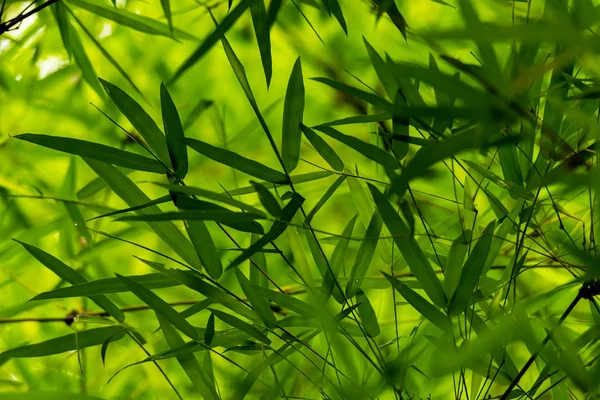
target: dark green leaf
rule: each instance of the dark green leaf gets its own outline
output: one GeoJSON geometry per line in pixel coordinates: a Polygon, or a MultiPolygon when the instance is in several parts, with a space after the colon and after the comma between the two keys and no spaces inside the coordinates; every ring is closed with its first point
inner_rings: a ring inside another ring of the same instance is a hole
{"type": "Polygon", "coordinates": [[[307,138],[315,149],[319,154],[334,170],[338,171],[342,171],[344,167],[344,164],[340,157],[336,154],[332,147],[316,133],[311,129],[303,124],[300,125],[302,131],[307,138]]]}
{"type": "Polygon", "coordinates": [[[238,318],[220,311],[218,310],[211,309],[211,312],[218,318],[229,325],[242,331],[247,333],[251,336],[264,343],[270,346],[271,341],[266,335],[259,330],[253,326],[245,322],[238,318]]]}
{"type": "Polygon", "coordinates": [[[164,83],[162,83],[160,89],[160,94],[162,115],[167,144],[171,162],[175,171],[175,175],[178,180],[182,180],[186,176],[188,169],[188,165],[187,146],[181,141],[185,137],[178,111],[164,83]]]}
{"type": "Polygon", "coordinates": [[[252,186],[254,187],[264,208],[273,216],[277,218],[281,215],[282,209],[274,195],[263,185],[257,182],[251,181],[252,186]]]}
{"type": "Polygon", "coordinates": [[[378,321],[375,313],[369,300],[366,295],[363,291],[359,289],[356,294],[356,301],[358,305],[358,313],[364,327],[364,329],[368,336],[373,337],[377,337],[380,333],[380,329],[378,321]]]}
{"type": "Polygon", "coordinates": [[[215,331],[215,322],[214,313],[211,313],[209,317],[206,325],[204,337],[204,341],[206,345],[210,346],[214,337],[215,331]]]}
{"type": "Polygon", "coordinates": [[[267,16],[267,12],[264,0],[254,0],[250,8],[256,39],[258,44],[267,85],[269,88],[272,74],[272,59],[271,50],[270,29],[267,16]]]}
{"type": "MultiPolygon", "coordinates": [[[[250,282],[242,272],[238,269],[235,270],[237,279],[243,291],[254,310],[261,319],[267,328],[273,329],[277,326],[277,321],[270,307],[270,305],[267,299],[259,294],[254,288],[250,282]]],[[[249,268],[256,268],[254,265],[249,268]]]]}
{"type": "Polygon", "coordinates": [[[300,58],[298,58],[293,67],[291,75],[289,79],[285,98],[282,128],[282,156],[286,171],[289,175],[295,169],[298,163],[300,153],[301,137],[300,125],[303,121],[303,117],[305,97],[305,92],[300,58]]]}

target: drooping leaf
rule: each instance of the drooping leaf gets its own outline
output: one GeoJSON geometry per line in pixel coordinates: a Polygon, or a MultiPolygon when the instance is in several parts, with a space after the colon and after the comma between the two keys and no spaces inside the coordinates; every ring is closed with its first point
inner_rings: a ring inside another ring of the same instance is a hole
{"type": "Polygon", "coordinates": [[[186,230],[191,241],[202,264],[210,277],[216,280],[220,278],[223,270],[219,252],[218,252],[208,229],[204,221],[200,220],[186,220],[185,223],[186,230]]]}
{"type": "MultiPolygon", "coordinates": [[[[256,291],[250,282],[242,272],[238,268],[235,271],[238,282],[244,293],[255,311],[267,328],[273,329],[277,326],[277,321],[271,309],[268,301],[256,291]]],[[[253,265],[251,268],[255,268],[253,265]]]]}
{"type": "Polygon", "coordinates": [[[120,333],[121,337],[125,335],[124,329],[119,326],[105,327],[85,330],[59,337],[35,344],[27,345],[5,351],[0,354],[0,359],[36,357],[40,357],[52,355],[89,347],[101,345],[106,339],[120,333]]]}
{"type": "Polygon", "coordinates": [[[390,204],[387,199],[375,186],[368,184],[370,190],[374,201],[379,212],[386,226],[393,237],[396,245],[400,250],[409,267],[431,300],[438,306],[443,307],[446,305],[446,298],[441,284],[423,251],[404,222],[390,204]]]}
{"type": "Polygon", "coordinates": [[[383,224],[382,218],[379,212],[375,211],[368,226],[365,236],[362,242],[348,278],[348,282],[346,288],[346,295],[349,297],[353,297],[358,291],[371,263],[377,245],[379,241],[379,237],[383,224]]]}
{"type": "Polygon", "coordinates": [[[275,183],[283,183],[287,182],[287,178],[285,174],[264,165],[256,161],[244,157],[231,151],[214,146],[196,139],[187,138],[183,141],[196,151],[215,161],[260,179],[275,183]]]}
{"type": "Polygon", "coordinates": [[[100,80],[105,90],[120,111],[140,134],[158,159],[167,166],[171,165],[168,149],[165,136],[150,115],[131,97],[124,91],[115,85],[100,78],[100,80]]]}
{"type": "Polygon", "coordinates": [[[330,145],[311,129],[303,124],[300,125],[301,130],[321,157],[336,171],[342,171],[344,167],[344,163],[343,162],[330,145]]]}
{"type": "Polygon", "coordinates": [[[215,320],[214,313],[211,312],[206,325],[204,337],[204,341],[206,345],[210,346],[214,337],[215,331],[215,320]]]}
{"type": "Polygon", "coordinates": [[[280,216],[282,209],[274,195],[263,185],[255,181],[251,181],[251,183],[255,188],[260,200],[262,204],[269,213],[276,218],[280,216]]]}
{"type": "Polygon", "coordinates": [[[242,0],[232,11],[228,13],[224,20],[217,27],[203,42],[182,65],[178,68],[171,81],[172,83],[181,77],[181,75],[201,59],[219,40],[233,25],[240,17],[252,4],[256,0],[242,0]]]}
{"type": "MultiPolygon", "coordinates": [[[[62,279],[74,285],[88,282],[81,274],[50,254],[32,245],[13,239],[23,246],[28,252],[47,268],[49,269],[62,279]]],[[[120,322],[124,322],[125,317],[118,307],[104,295],[94,295],[89,297],[90,299],[110,315],[120,322]]]]}
{"type": "Polygon", "coordinates": [[[123,283],[126,286],[142,301],[152,308],[152,310],[163,317],[176,328],[192,339],[200,340],[200,337],[196,329],[164,300],[150,290],[132,280],[118,274],[115,274],[123,283]]]}
{"type": "Polygon", "coordinates": [[[21,134],[13,136],[14,138],[36,144],[45,147],[67,153],[123,167],[141,171],[145,171],[157,173],[166,173],[166,168],[160,163],[153,159],[133,153],[100,144],[78,139],[46,135],[38,134],[21,134]]]}
{"type": "Polygon", "coordinates": [[[181,141],[185,137],[178,111],[164,83],[162,83],[160,89],[161,106],[163,122],[170,159],[175,171],[175,175],[178,180],[182,180],[186,176],[188,169],[188,165],[187,146],[181,141]]]}
{"type": "Polygon", "coordinates": [[[270,29],[268,21],[267,11],[264,0],[254,0],[250,8],[251,15],[256,38],[259,48],[262,63],[267,85],[269,87],[272,75],[272,61],[271,48],[270,29]]]}
{"type": "Polygon", "coordinates": [[[450,316],[455,316],[462,312],[467,307],[475,289],[481,277],[490,248],[492,242],[495,225],[495,221],[491,221],[487,226],[471,252],[461,272],[459,283],[448,305],[448,312],[450,316]]]}
{"type": "Polygon", "coordinates": [[[301,134],[300,126],[303,121],[303,117],[305,97],[305,92],[300,58],[298,58],[293,67],[291,75],[289,79],[285,98],[282,128],[282,157],[287,173],[290,174],[297,166],[300,154],[301,134]]]}
{"type": "Polygon", "coordinates": [[[356,301],[358,305],[357,310],[360,318],[364,327],[366,333],[371,337],[377,337],[380,333],[380,329],[378,321],[376,315],[368,298],[364,292],[360,288],[356,294],[356,301]]]}
{"type": "Polygon", "coordinates": [[[247,333],[251,336],[260,341],[268,345],[271,344],[271,340],[263,333],[255,327],[236,317],[218,310],[211,309],[211,312],[218,318],[224,322],[231,326],[247,333]]]}

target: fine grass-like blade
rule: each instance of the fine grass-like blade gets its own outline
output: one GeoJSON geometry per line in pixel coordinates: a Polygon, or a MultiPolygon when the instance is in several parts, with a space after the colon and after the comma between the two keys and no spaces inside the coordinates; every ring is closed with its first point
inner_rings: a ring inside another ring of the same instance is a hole
{"type": "MultiPolygon", "coordinates": [[[[150,214],[120,217],[116,221],[164,221],[187,220],[191,220],[212,221],[226,223],[234,223],[251,222],[260,219],[264,219],[264,216],[255,214],[239,212],[235,212],[228,210],[201,210],[199,211],[190,211],[166,212],[155,214],[150,214]]],[[[251,223],[249,224],[247,229],[252,232],[256,230],[251,223]]]]}
{"type": "Polygon", "coordinates": [[[376,315],[368,298],[364,292],[360,288],[356,294],[356,301],[358,305],[357,310],[365,330],[368,336],[373,337],[377,337],[380,333],[380,329],[378,321],[376,315]]]}
{"type": "Polygon", "coordinates": [[[158,314],[159,314],[163,317],[176,328],[192,339],[200,340],[200,336],[194,327],[165,301],[150,290],[130,279],[118,274],[115,274],[132,293],[149,306],[158,314]]]}
{"type": "MultiPolygon", "coordinates": [[[[295,185],[314,181],[329,177],[334,173],[327,171],[317,171],[308,173],[290,176],[291,182],[295,185]]],[[[229,190],[228,189],[227,194],[231,196],[237,196],[247,194],[255,193],[255,188],[252,186],[247,186],[239,188],[235,189],[229,190]]],[[[277,186],[288,185],[287,184],[278,184],[277,186]]],[[[270,182],[259,182],[265,184],[270,182]]]]}
{"type": "Polygon", "coordinates": [[[229,325],[241,331],[245,332],[251,336],[264,343],[270,346],[271,341],[266,335],[259,330],[253,326],[238,318],[231,315],[215,309],[210,309],[213,314],[218,318],[229,325]]]}
{"type": "Polygon", "coordinates": [[[356,220],[359,215],[356,215],[350,219],[342,233],[342,237],[338,239],[338,241],[330,258],[330,263],[331,271],[328,270],[323,280],[323,283],[321,288],[321,292],[326,300],[333,294],[335,299],[340,303],[344,303],[344,296],[336,284],[338,275],[343,263],[344,257],[348,248],[350,240],[348,239],[352,234],[356,220]]]}
{"type": "Polygon", "coordinates": [[[379,212],[375,211],[368,226],[365,236],[362,242],[348,278],[348,282],[346,288],[346,295],[350,298],[354,296],[361,286],[363,280],[366,275],[376,249],[379,237],[383,224],[381,216],[379,212]]]}
{"type": "MultiPolygon", "coordinates": [[[[89,159],[83,159],[94,171],[99,176],[104,180],[113,191],[131,207],[137,206],[148,203],[150,200],[129,178],[113,166],[104,163],[89,159]]],[[[173,223],[168,221],[164,222],[155,222],[149,221],[148,224],[157,235],[177,254],[194,268],[200,268],[200,262],[191,243],[173,223]]],[[[134,211],[139,215],[157,214],[161,212],[160,208],[156,205],[134,211]]]]}
{"type": "Polygon", "coordinates": [[[133,29],[147,34],[164,36],[169,37],[177,37],[189,40],[197,40],[196,37],[178,29],[173,29],[167,24],[160,22],[155,19],[135,14],[119,8],[106,6],[98,2],[89,0],[68,0],[68,3],[90,12],[99,16],[113,21],[122,26],[126,26],[133,29]]]}
{"type": "Polygon", "coordinates": [[[490,248],[493,238],[493,233],[496,221],[491,221],[482,233],[482,237],[477,242],[469,256],[462,270],[458,285],[448,305],[448,314],[451,316],[456,316],[465,310],[481,277],[490,248]]]}
{"type": "Polygon", "coordinates": [[[300,154],[301,134],[300,126],[303,120],[304,105],[305,99],[305,90],[303,80],[301,62],[299,57],[294,65],[289,79],[285,97],[282,128],[282,157],[285,168],[289,175],[297,166],[300,154]]]}
{"type": "Polygon", "coordinates": [[[383,272],[382,273],[386,279],[391,283],[392,287],[398,291],[410,305],[414,308],[424,317],[443,331],[448,332],[452,332],[452,327],[451,320],[434,306],[406,285],[397,279],[383,272]]]}
{"type": "Polygon", "coordinates": [[[376,206],[384,222],[390,233],[394,238],[394,242],[400,250],[409,267],[431,300],[439,307],[445,307],[446,303],[446,298],[441,284],[423,251],[418,244],[405,223],[390,204],[387,199],[375,186],[368,184],[370,190],[376,206]]]}
{"type": "Polygon", "coordinates": [[[135,129],[139,132],[156,156],[167,166],[171,165],[168,149],[165,136],[150,115],[131,97],[127,93],[116,86],[102,79],[99,79],[104,88],[121,113],[126,117],[135,129]]]}
{"type": "Polygon", "coordinates": [[[40,357],[63,353],[69,351],[100,345],[107,339],[116,335],[124,336],[125,332],[122,326],[112,326],[85,330],[59,337],[35,344],[27,345],[5,351],[0,354],[0,360],[11,358],[17,358],[40,357]]]}
{"type": "Polygon", "coordinates": [[[253,286],[243,273],[238,268],[235,271],[238,282],[243,291],[254,310],[261,319],[267,328],[273,329],[277,326],[277,321],[270,307],[270,305],[266,298],[260,295],[255,291],[253,286]]]}
{"type": "Polygon", "coordinates": [[[178,68],[171,81],[171,83],[177,80],[186,71],[202,58],[212,47],[233,25],[240,17],[252,4],[256,0],[243,0],[232,10],[230,11],[224,19],[217,27],[182,65],[178,68]]]}
{"type": "Polygon", "coordinates": [[[310,223],[316,214],[325,204],[331,197],[336,191],[339,187],[346,179],[346,175],[341,175],[334,182],[327,190],[317,203],[311,210],[307,215],[305,219],[305,223],[310,223]]]}
{"type": "Polygon", "coordinates": [[[71,154],[119,166],[136,170],[165,174],[167,169],[160,163],[153,159],[133,153],[96,143],[77,139],[38,134],[31,134],[30,133],[15,135],[14,138],[36,144],[44,147],[71,154]]]}
{"type": "MultiPolygon", "coordinates": [[[[177,355],[176,357],[179,363],[182,367],[192,383],[204,399],[215,400],[220,399],[214,388],[214,385],[210,385],[210,379],[205,371],[200,366],[195,356],[191,351],[190,353],[177,355]]],[[[161,329],[169,345],[170,349],[176,349],[186,344],[179,334],[174,328],[160,313],[155,313],[160,324],[161,329]]]]}
{"type": "Polygon", "coordinates": [[[184,142],[193,149],[211,159],[252,176],[269,182],[278,183],[287,183],[287,176],[283,173],[268,167],[256,161],[244,157],[231,151],[214,146],[202,141],[195,139],[185,138],[184,142]]]}
{"type": "Polygon", "coordinates": [[[506,181],[494,173],[486,169],[480,165],[475,163],[468,160],[463,160],[467,165],[475,170],[484,177],[499,187],[508,191],[512,195],[510,196],[517,199],[519,198],[527,200],[534,200],[535,197],[532,192],[528,189],[518,185],[512,182],[506,181]]]}
{"type": "Polygon", "coordinates": [[[251,15],[256,38],[258,45],[267,85],[268,88],[270,85],[272,74],[272,63],[271,46],[270,29],[268,21],[267,11],[264,0],[254,0],[250,8],[251,15]]]}
{"type": "Polygon", "coordinates": [[[300,125],[301,130],[312,145],[319,154],[334,170],[338,171],[342,171],[344,167],[344,163],[343,162],[330,145],[315,132],[311,129],[303,124],[300,125]]]}
{"type": "MultiPolygon", "coordinates": [[[[28,252],[47,268],[49,269],[62,279],[74,285],[88,282],[81,274],[50,254],[36,247],[20,241],[13,239],[23,246],[28,252]]],[[[104,295],[94,295],[89,297],[90,299],[118,321],[122,323],[125,319],[124,315],[117,306],[104,295]]]]}
{"type": "Polygon", "coordinates": [[[162,83],[160,89],[161,108],[163,121],[167,144],[171,162],[175,172],[175,177],[180,181],[186,176],[188,169],[188,163],[187,146],[181,141],[185,136],[178,111],[164,83],[162,83]]]}
{"type": "Polygon", "coordinates": [[[171,202],[172,200],[170,195],[166,195],[159,198],[149,201],[149,202],[139,206],[126,208],[127,209],[118,210],[104,214],[99,215],[88,220],[90,221],[93,220],[112,216],[126,213],[142,209],[155,205],[171,202]]]}

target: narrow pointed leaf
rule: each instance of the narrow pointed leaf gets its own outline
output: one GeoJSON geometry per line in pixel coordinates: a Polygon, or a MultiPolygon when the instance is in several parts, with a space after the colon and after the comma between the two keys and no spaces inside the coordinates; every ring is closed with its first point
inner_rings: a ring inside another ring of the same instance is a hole
{"type": "Polygon", "coordinates": [[[255,188],[261,202],[263,206],[271,215],[277,218],[281,215],[282,209],[274,195],[262,184],[251,180],[251,183],[255,188]]]}
{"type": "Polygon", "coordinates": [[[288,174],[292,172],[296,167],[298,163],[300,153],[301,137],[300,125],[303,121],[303,117],[305,97],[305,92],[300,58],[298,58],[293,67],[291,75],[289,79],[285,98],[282,128],[282,156],[285,167],[288,174]]]}
{"type": "Polygon", "coordinates": [[[266,335],[259,330],[253,326],[245,322],[238,318],[231,315],[218,310],[211,309],[211,312],[218,318],[229,325],[242,331],[247,333],[251,336],[264,343],[270,346],[271,341],[266,335]]]}
{"type": "Polygon", "coordinates": [[[188,165],[187,146],[181,141],[185,137],[178,111],[164,83],[162,83],[160,89],[160,94],[162,115],[167,144],[171,162],[175,171],[175,175],[178,180],[182,180],[186,176],[188,169],[188,165]]]}
{"type": "Polygon", "coordinates": [[[268,22],[267,11],[264,0],[254,0],[250,8],[251,15],[256,38],[258,45],[267,85],[269,87],[272,75],[272,60],[271,49],[270,28],[268,22]]]}
{"type": "Polygon", "coordinates": [[[372,307],[371,303],[366,295],[362,290],[358,290],[356,297],[356,301],[358,305],[357,310],[360,318],[364,327],[366,333],[371,337],[377,337],[380,333],[380,329],[375,312],[372,307]]]}
{"type": "Polygon", "coordinates": [[[216,280],[220,278],[223,270],[219,252],[218,252],[208,229],[204,221],[198,220],[186,220],[185,224],[186,230],[191,241],[202,264],[210,277],[216,280]]]}
{"type": "MultiPolygon", "coordinates": [[[[235,270],[237,279],[243,291],[254,310],[261,319],[267,328],[273,329],[277,326],[277,321],[270,307],[270,305],[267,299],[259,294],[254,288],[250,282],[242,272],[238,269],[235,270]]],[[[251,268],[255,268],[253,265],[251,268]]]]}
{"type": "Polygon", "coordinates": [[[300,124],[301,130],[312,145],[319,154],[334,170],[338,171],[342,171],[344,167],[344,163],[343,162],[330,145],[315,132],[311,129],[303,124],[300,124]]]}
{"type": "Polygon", "coordinates": [[[119,166],[136,170],[158,173],[166,173],[166,168],[161,164],[153,159],[133,153],[100,144],[78,139],[38,134],[26,134],[15,135],[14,138],[36,144],[44,147],[79,156],[92,159],[119,166]]]}
{"type": "Polygon", "coordinates": [[[206,345],[210,346],[214,337],[215,331],[215,318],[214,313],[211,313],[208,319],[205,330],[204,337],[204,341],[206,345]]]}

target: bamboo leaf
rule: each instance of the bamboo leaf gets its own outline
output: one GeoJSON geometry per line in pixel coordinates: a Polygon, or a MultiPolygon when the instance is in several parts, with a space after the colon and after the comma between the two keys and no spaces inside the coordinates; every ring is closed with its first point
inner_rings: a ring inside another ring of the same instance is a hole
{"type": "Polygon", "coordinates": [[[149,306],[158,314],[159,314],[163,317],[176,328],[187,335],[189,337],[196,340],[200,340],[199,334],[194,327],[165,301],[150,290],[132,280],[118,274],[115,274],[132,293],[149,306]]]}
{"type": "Polygon", "coordinates": [[[215,318],[214,313],[211,313],[209,317],[206,325],[204,337],[204,341],[206,345],[210,346],[214,337],[215,331],[215,318]]]}
{"type": "Polygon", "coordinates": [[[383,222],[379,212],[375,211],[371,219],[355,260],[349,275],[346,290],[347,297],[351,298],[357,293],[361,286],[361,284],[366,275],[376,249],[383,224],[383,222]]]}
{"type": "MultiPolygon", "coordinates": [[[[270,305],[266,298],[260,295],[254,289],[251,283],[239,269],[235,270],[237,279],[245,295],[255,311],[267,328],[274,329],[277,325],[277,321],[270,307],[270,305]]],[[[253,265],[251,268],[255,268],[253,265]]]]}
{"type": "Polygon", "coordinates": [[[492,242],[495,225],[495,221],[491,221],[487,226],[471,252],[462,270],[458,285],[448,305],[448,312],[450,316],[456,316],[465,310],[481,277],[484,270],[485,263],[489,253],[492,242]]]}
{"type": "Polygon", "coordinates": [[[38,343],[19,347],[0,353],[0,359],[38,357],[42,357],[100,345],[108,338],[120,333],[121,337],[125,335],[124,329],[119,326],[112,326],[85,330],[63,336],[38,343]]]}
{"type": "Polygon", "coordinates": [[[260,179],[275,183],[286,183],[288,180],[285,174],[270,168],[256,161],[244,157],[238,154],[228,150],[213,146],[205,142],[195,139],[185,138],[184,142],[193,149],[198,152],[215,161],[260,179]]]}
{"type": "Polygon", "coordinates": [[[250,8],[251,15],[256,38],[258,45],[267,85],[269,87],[272,75],[272,61],[271,48],[270,29],[264,0],[254,0],[250,8]]]}
{"type": "Polygon", "coordinates": [[[166,139],[162,132],[155,122],[137,102],[124,91],[118,87],[102,79],[99,79],[105,90],[119,110],[129,121],[132,125],[141,135],[154,153],[166,166],[170,166],[170,159],[166,139]]]}
{"type": "Polygon", "coordinates": [[[217,27],[192,54],[177,70],[170,82],[171,84],[181,77],[181,75],[201,59],[233,25],[240,17],[252,4],[256,0],[242,0],[234,9],[229,12],[223,21],[217,27]]]}
{"type": "MultiPolygon", "coordinates": [[[[36,247],[20,241],[13,239],[20,244],[34,257],[47,268],[53,272],[62,279],[74,285],[78,284],[87,283],[86,279],[78,272],[67,265],[52,255],[36,247]]],[[[94,295],[89,297],[90,299],[118,321],[122,323],[125,319],[124,315],[117,306],[104,295],[94,295]]]]}
{"type": "Polygon", "coordinates": [[[357,98],[383,110],[390,111],[392,110],[392,105],[389,101],[378,95],[373,93],[366,92],[343,83],[337,82],[328,78],[310,78],[313,80],[322,83],[335,89],[357,98]]]}
{"type": "Polygon", "coordinates": [[[446,299],[443,289],[428,260],[407,226],[390,204],[384,195],[376,188],[369,183],[368,185],[377,208],[386,226],[393,237],[396,245],[402,254],[409,267],[427,294],[434,303],[440,307],[446,306],[446,299]]]}
{"type": "Polygon", "coordinates": [[[15,135],[14,138],[66,153],[75,155],[119,166],[136,170],[165,174],[167,169],[160,163],[153,159],[133,153],[100,144],[78,139],[38,134],[26,134],[15,135]]]}
{"type": "Polygon", "coordinates": [[[270,346],[271,341],[266,335],[259,330],[253,326],[245,322],[238,318],[226,313],[214,309],[210,309],[213,314],[218,318],[229,325],[239,330],[247,333],[251,336],[264,343],[270,346]]]}
{"type": "Polygon", "coordinates": [[[255,181],[251,181],[252,186],[254,186],[259,197],[260,202],[271,215],[277,218],[281,215],[282,209],[274,195],[263,185],[255,181]]]}
{"type": "Polygon", "coordinates": [[[160,94],[162,115],[167,144],[171,162],[174,168],[176,178],[181,181],[186,176],[188,169],[188,163],[187,146],[180,140],[185,137],[178,111],[164,83],[162,83],[160,89],[160,94]]]}
{"type": "Polygon", "coordinates": [[[186,230],[191,241],[202,264],[210,277],[216,280],[221,277],[223,270],[219,252],[218,252],[208,229],[204,221],[198,220],[186,220],[185,223],[186,230]]]}
{"type": "Polygon", "coordinates": [[[384,272],[382,272],[386,279],[391,283],[392,287],[398,291],[410,305],[414,308],[425,318],[442,330],[446,332],[452,332],[452,325],[450,319],[425,299],[419,295],[402,282],[384,272]]]}
{"type": "Polygon", "coordinates": [[[377,319],[376,315],[368,298],[364,292],[360,288],[356,294],[356,301],[358,305],[357,310],[365,330],[368,336],[373,337],[377,337],[380,333],[380,328],[377,319]]]}
{"type": "Polygon", "coordinates": [[[302,124],[305,98],[305,92],[300,58],[298,58],[293,67],[291,75],[289,79],[285,98],[282,128],[282,156],[284,165],[288,175],[295,169],[298,163],[300,153],[301,137],[300,125],[302,124]]]}
{"type": "Polygon", "coordinates": [[[343,162],[330,145],[311,129],[303,124],[300,125],[301,130],[321,157],[336,171],[342,171],[344,167],[344,163],[343,162]]]}

